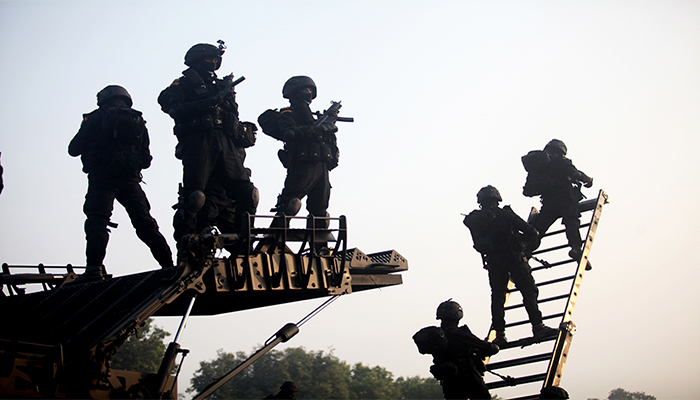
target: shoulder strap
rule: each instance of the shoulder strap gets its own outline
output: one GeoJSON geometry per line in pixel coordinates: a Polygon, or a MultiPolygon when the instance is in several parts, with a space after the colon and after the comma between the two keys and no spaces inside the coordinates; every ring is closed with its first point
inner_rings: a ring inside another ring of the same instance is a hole
{"type": "Polygon", "coordinates": [[[191,85],[193,91],[200,97],[209,97],[210,93],[209,89],[200,75],[194,69],[188,68],[187,70],[183,71],[183,75],[191,85]]]}

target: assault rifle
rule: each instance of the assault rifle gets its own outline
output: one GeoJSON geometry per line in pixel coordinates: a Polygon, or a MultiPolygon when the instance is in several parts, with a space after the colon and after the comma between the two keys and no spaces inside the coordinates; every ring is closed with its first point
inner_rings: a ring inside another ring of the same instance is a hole
{"type": "Polygon", "coordinates": [[[318,118],[314,124],[314,126],[319,126],[323,124],[329,124],[334,125],[336,121],[347,122],[354,122],[354,118],[350,117],[342,117],[338,116],[339,110],[342,106],[340,101],[336,102],[331,100],[331,106],[326,110],[323,113],[317,112],[314,113],[318,118]]]}
{"type": "Polygon", "coordinates": [[[235,74],[232,73],[222,78],[222,84],[220,85],[220,89],[219,93],[223,99],[228,93],[233,92],[236,85],[237,85],[246,79],[243,75],[234,81],[233,78],[235,74]]]}

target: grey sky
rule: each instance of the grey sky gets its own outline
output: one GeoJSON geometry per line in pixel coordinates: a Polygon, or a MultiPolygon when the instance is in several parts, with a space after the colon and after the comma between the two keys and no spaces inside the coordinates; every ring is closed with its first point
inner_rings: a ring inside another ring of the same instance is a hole
{"type": "MultiPolygon", "coordinates": [[[[700,119],[700,3],[692,1],[553,2],[465,1],[257,1],[4,1],[0,2],[0,72],[4,82],[0,106],[0,148],[6,186],[0,198],[0,261],[12,264],[84,264],[83,203],[87,182],[79,161],[67,155],[66,147],[80,125],[81,115],[95,109],[95,93],[110,83],[126,86],[148,122],[154,161],[143,177],[153,213],[173,248],[171,218],[182,167],[173,155],[172,120],[160,110],[155,98],[182,71],[185,51],[195,43],[225,40],[228,47],[219,73],[247,77],[236,89],[242,120],[254,121],[265,109],[285,106],[280,87],[290,75],[310,75],[319,87],[312,109],[326,109],[330,100],[343,100],[342,114],[356,118],[354,123],[339,126],[340,166],[332,172],[331,215],[347,215],[350,245],[368,253],[396,248],[410,263],[402,286],[345,296],[303,327],[299,335],[285,345],[333,351],[340,359],[385,367],[397,376],[429,376],[430,357],[419,355],[410,337],[421,327],[433,324],[436,305],[451,296],[465,308],[465,321],[479,337],[485,335],[490,323],[488,280],[460,215],[476,208],[477,189],[491,183],[522,217],[538,200],[521,196],[525,175],[519,157],[555,137],[565,141],[575,165],[595,179],[589,198],[603,188],[612,202],[605,207],[591,257],[595,269],[586,275],[573,319],[578,327],[561,384],[575,398],[604,397],[615,387],[656,395],[659,400],[698,398],[700,392],[699,295],[694,286],[700,276],[697,259],[700,181],[698,156],[700,119]]],[[[180,343],[191,350],[179,386],[184,389],[199,361],[214,358],[217,349],[249,352],[287,322],[299,320],[321,302],[307,302],[213,317],[192,317],[180,343]]],[[[119,275],[158,268],[147,248],[136,237],[122,208],[116,205],[113,220],[121,224],[112,234],[105,263],[110,273],[119,275]]],[[[246,159],[262,197],[258,213],[267,213],[281,189],[285,172],[275,156],[280,143],[262,134],[246,159]]],[[[175,333],[178,319],[161,317],[155,322],[175,333]]]]}

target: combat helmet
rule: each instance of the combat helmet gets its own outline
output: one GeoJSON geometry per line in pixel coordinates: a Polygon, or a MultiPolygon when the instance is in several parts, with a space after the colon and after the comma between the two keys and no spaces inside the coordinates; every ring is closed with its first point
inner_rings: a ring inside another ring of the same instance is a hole
{"type": "Polygon", "coordinates": [[[293,76],[285,82],[282,93],[284,98],[290,99],[293,94],[302,89],[306,87],[311,88],[312,92],[312,100],[316,98],[317,94],[317,90],[315,82],[310,77],[306,76],[293,76]]]}
{"type": "Polygon", "coordinates": [[[215,61],[215,66],[214,70],[217,70],[221,64],[221,57],[224,53],[226,48],[223,41],[219,40],[219,47],[205,43],[194,44],[187,52],[185,56],[185,65],[192,67],[196,65],[197,62],[205,58],[213,58],[215,61]]]}
{"type": "Polygon", "coordinates": [[[131,107],[133,104],[132,98],[128,92],[124,87],[117,85],[108,85],[97,93],[97,105],[100,107],[104,106],[111,99],[115,98],[119,98],[123,99],[126,103],[128,107],[131,107]]]}
{"type": "Polygon", "coordinates": [[[442,320],[449,319],[454,320],[458,320],[462,319],[463,315],[463,310],[461,306],[456,302],[449,299],[443,302],[438,306],[436,314],[436,319],[442,320]]]}
{"type": "Polygon", "coordinates": [[[558,139],[553,139],[545,146],[544,150],[553,149],[555,149],[557,153],[561,152],[564,155],[568,154],[567,153],[567,148],[563,141],[562,141],[558,139]]]}
{"type": "Polygon", "coordinates": [[[477,194],[477,201],[479,204],[483,204],[483,202],[489,199],[494,199],[499,202],[503,200],[499,192],[494,186],[488,185],[488,186],[481,188],[477,194]]]}

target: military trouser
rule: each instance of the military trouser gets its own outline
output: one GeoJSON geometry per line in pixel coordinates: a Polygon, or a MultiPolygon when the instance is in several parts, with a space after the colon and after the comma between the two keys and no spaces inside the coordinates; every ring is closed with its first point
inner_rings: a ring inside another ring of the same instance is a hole
{"type": "Polygon", "coordinates": [[[514,258],[498,259],[490,256],[487,267],[489,275],[489,280],[491,288],[491,300],[492,328],[498,332],[505,332],[505,312],[504,307],[506,298],[508,281],[512,280],[523,297],[523,303],[531,324],[534,326],[542,323],[542,315],[538,307],[537,300],[539,292],[531,273],[530,268],[526,261],[513,259],[514,258]]]}
{"type": "Polygon", "coordinates": [[[183,193],[186,204],[177,211],[178,215],[174,218],[175,238],[178,243],[185,234],[196,233],[197,221],[197,212],[201,209],[202,204],[197,205],[192,194],[196,192],[205,193],[208,180],[213,176],[218,180],[224,189],[229,199],[235,201],[236,205],[234,220],[235,229],[240,229],[245,213],[255,214],[257,207],[257,191],[250,181],[248,172],[243,166],[243,159],[242,150],[235,148],[231,139],[220,130],[213,130],[202,132],[194,132],[187,135],[181,144],[183,152],[183,193]]]}
{"type": "MultiPolygon", "coordinates": [[[[314,162],[312,163],[293,163],[288,170],[283,190],[278,198],[277,207],[278,210],[284,210],[292,199],[296,198],[300,200],[307,196],[306,202],[308,214],[318,217],[325,217],[329,203],[331,185],[329,179],[329,172],[324,162],[314,162]]],[[[273,220],[273,226],[282,226],[281,218],[273,220]]],[[[283,211],[277,211],[280,216],[283,211]]]]}
{"type": "Polygon", "coordinates": [[[139,183],[138,178],[124,179],[94,174],[90,174],[88,190],[85,198],[84,211],[87,217],[85,224],[86,242],[86,266],[99,266],[103,264],[109,237],[108,225],[112,212],[115,199],[124,207],[139,238],[150,248],[151,252],[161,267],[173,267],[172,253],[164,237],[159,231],[156,221],[150,214],[150,205],[139,183]]]}
{"type": "Polygon", "coordinates": [[[196,216],[197,220],[196,231],[200,232],[204,229],[211,226],[216,226],[220,232],[226,234],[236,232],[236,228],[235,202],[228,197],[222,185],[214,178],[210,178],[204,193],[206,197],[204,205],[199,211],[196,216]]]}
{"type": "Polygon", "coordinates": [[[443,393],[445,399],[467,399],[474,400],[491,399],[490,394],[481,374],[472,368],[470,368],[465,371],[460,371],[457,376],[447,379],[441,381],[443,393]]]}
{"type": "Polygon", "coordinates": [[[541,238],[558,218],[562,218],[562,222],[565,227],[565,232],[569,246],[580,251],[582,246],[582,241],[580,233],[580,214],[578,204],[563,198],[549,199],[545,198],[539,214],[535,218],[532,224],[539,233],[536,245],[533,250],[539,247],[541,238]]]}

